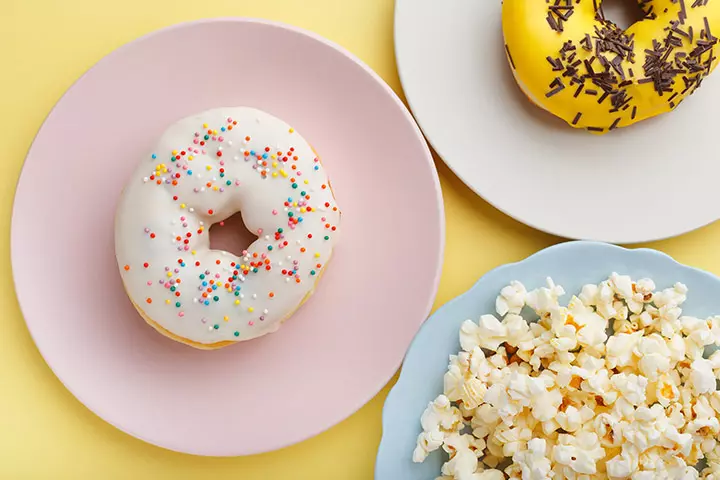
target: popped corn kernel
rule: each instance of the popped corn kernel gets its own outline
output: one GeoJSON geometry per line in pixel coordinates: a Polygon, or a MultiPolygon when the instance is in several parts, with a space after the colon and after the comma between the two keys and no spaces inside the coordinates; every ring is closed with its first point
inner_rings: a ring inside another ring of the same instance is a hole
{"type": "Polygon", "coordinates": [[[720,374],[720,351],[706,357],[705,347],[720,344],[720,315],[704,319],[683,315],[681,307],[687,299],[688,289],[681,282],[658,292],[652,279],[634,280],[630,277],[613,272],[607,280],[594,285],[586,285],[564,305],[559,302],[566,290],[548,278],[545,286],[529,291],[517,280],[502,289],[495,300],[495,313],[464,321],[459,333],[461,352],[451,355],[443,381],[443,392],[424,411],[413,460],[423,462],[432,451],[442,450],[449,454],[437,480],[571,479],[576,480],[686,480],[699,479],[720,480],[720,392],[716,387],[720,374]],[[522,316],[527,306],[540,318],[531,322],[522,316]],[[699,472],[697,462],[704,458],[707,465],[699,472]]]}

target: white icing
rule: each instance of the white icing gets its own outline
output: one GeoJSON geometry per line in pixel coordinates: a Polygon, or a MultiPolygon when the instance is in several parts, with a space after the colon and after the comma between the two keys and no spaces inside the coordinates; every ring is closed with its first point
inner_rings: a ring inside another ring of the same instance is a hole
{"type": "Polygon", "coordinates": [[[284,122],[264,112],[244,107],[214,109],[182,120],[171,126],[134,172],[122,195],[116,214],[115,243],[118,264],[129,297],[148,317],[173,334],[201,344],[252,339],[275,331],[312,291],[336,243],[340,218],[326,174],[310,145],[284,122]],[[209,249],[209,226],[239,211],[248,230],[259,235],[244,257],[209,249]],[[255,274],[249,262],[262,262],[255,274]],[[297,268],[296,275],[283,274],[282,270],[297,268]],[[247,275],[236,266],[250,267],[247,275]],[[174,150],[180,159],[170,161],[174,150]],[[213,280],[217,290],[208,292],[213,280]]]}

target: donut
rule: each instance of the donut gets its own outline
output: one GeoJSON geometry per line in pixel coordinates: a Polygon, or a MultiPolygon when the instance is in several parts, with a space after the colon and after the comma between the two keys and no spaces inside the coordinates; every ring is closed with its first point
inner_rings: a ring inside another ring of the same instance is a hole
{"type": "Polygon", "coordinates": [[[337,241],[341,216],[327,174],[314,150],[302,136],[283,121],[263,111],[246,107],[213,109],[182,119],[168,128],[134,171],[122,193],[115,216],[115,250],[123,285],[131,302],[147,323],[169,338],[200,349],[215,349],[272,333],[309,298],[327,265],[337,241]],[[245,226],[258,237],[240,256],[210,248],[209,228],[240,211],[245,226]]]}
{"type": "Polygon", "coordinates": [[[638,0],[645,17],[624,30],[605,18],[600,0],[504,0],[502,8],[502,24],[506,55],[516,81],[530,101],[576,128],[581,128],[596,134],[602,134],[672,110],[697,89],[718,64],[713,47],[718,43],[714,33],[720,32],[720,2],[707,0],[638,0]]]}

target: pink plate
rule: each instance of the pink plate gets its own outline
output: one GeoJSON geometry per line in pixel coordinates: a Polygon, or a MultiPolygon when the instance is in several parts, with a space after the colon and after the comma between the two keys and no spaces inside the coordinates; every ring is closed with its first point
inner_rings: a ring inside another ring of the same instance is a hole
{"type": "Polygon", "coordinates": [[[12,262],[17,293],[29,329],[44,359],[69,390],[92,411],[120,429],[148,442],[176,451],[213,456],[247,455],[276,449],[309,438],[346,418],[374,396],[398,369],[409,343],[430,310],[439,279],[444,238],[444,223],[439,182],[428,148],[409,113],[387,85],[355,57],[316,35],[270,22],[244,19],[219,19],[179,25],[148,35],[115,51],[87,72],[61,99],[43,125],[27,157],[17,190],[12,221],[12,262]],[[249,105],[270,112],[295,126],[321,153],[343,211],[343,237],[316,293],[278,333],[216,351],[199,351],[163,338],[144,323],[126,298],[115,263],[113,240],[113,216],[120,191],[138,161],[167,126],[182,117],[214,107],[249,105]]]}

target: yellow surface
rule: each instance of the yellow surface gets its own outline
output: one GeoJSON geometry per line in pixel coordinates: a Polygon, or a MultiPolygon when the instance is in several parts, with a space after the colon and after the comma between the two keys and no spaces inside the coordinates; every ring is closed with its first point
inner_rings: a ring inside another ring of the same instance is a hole
{"type": "MultiPolygon", "coordinates": [[[[575,46],[573,62],[594,60],[598,50],[587,51],[580,46],[580,41],[590,34],[594,47],[596,32],[605,26],[596,19],[595,5],[600,5],[601,1],[574,3],[574,14],[565,22],[562,33],[554,31],[549,25],[547,19],[549,4],[544,2],[521,0],[505,0],[502,9],[502,23],[505,42],[513,60],[516,78],[534,102],[572,125],[577,115],[581,114],[575,128],[601,128],[605,134],[612,125],[624,127],[659,114],[670,112],[686,97],[694,92],[695,88],[686,88],[683,76],[694,82],[705,77],[708,72],[693,73],[685,72],[677,75],[670,92],[659,95],[652,82],[640,84],[640,80],[646,77],[643,67],[646,63],[646,51],[654,49],[654,42],[663,43],[668,36],[667,29],[671,21],[678,21],[680,12],[686,12],[687,18],[678,28],[683,32],[694,32],[692,40],[679,34],[674,35],[683,45],[673,49],[669,58],[671,62],[679,52],[688,54],[696,48],[706,20],[712,32],[720,31],[720,2],[711,2],[703,6],[692,7],[689,1],[686,8],[676,0],[645,0],[644,10],[658,14],[656,19],[646,18],[637,22],[623,32],[634,39],[634,61],[624,60],[619,64],[627,78],[616,77],[617,84],[627,80],[631,84],[619,89],[625,92],[629,101],[627,110],[612,112],[613,106],[609,97],[599,104],[599,97],[584,94],[574,95],[579,85],[569,83],[570,78],[563,76],[563,71],[554,71],[547,58],[558,59],[564,43],[570,41],[575,46]],[[553,89],[548,85],[560,78],[566,88],[547,99],[546,94],[553,89]],[[633,119],[632,108],[637,108],[637,114],[633,119]]],[[[616,58],[616,52],[608,52],[598,55],[610,62],[616,58]]],[[[585,88],[598,90],[601,95],[603,90],[586,79],[583,83],[585,88]]],[[[710,59],[713,53],[709,51],[696,59],[701,64],[710,59]]],[[[595,73],[603,72],[603,68],[598,60],[591,65],[595,73]]],[[[578,77],[589,72],[583,65],[578,65],[578,77]]],[[[716,59],[711,62],[712,70],[718,64],[716,59]]],[[[572,61],[568,58],[563,64],[567,65],[572,61]]]]}
{"type": "MultiPolygon", "coordinates": [[[[354,416],[322,435],[282,451],[246,458],[215,459],[176,454],[145,444],[118,431],[94,416],[70,395],[48,369],[33,344],[17,306],[9,269],[9,231],[13,192],[26,151],[48,111],[72,82],[97,60],[121,44],[160,27],[195,18],[236,15],[266,17],[311,29],[348,48],[375,69],[398,93],[400,89],[392,49],[393,0],[127,0],[111,2],[100,0],[0,0],[0,201],[0,250],[4,267],[0,279],[3,318],[0,339],[0,479],[116,479],[349,480],[370,480],[381,431],[381,410],[388,388],[354,416]]],[[[442,304],[466,289],[484,272],[505,262],[516,261],[559,240],[509,219],[480,200],[439,163],[447,216],[447,243],[444,273],[436,305],[442,304]]],[[[720,223],[677,239],[652,244],[681,261],[720,274],[720,254],[714,248],[720,244],[720,223]]]]}

